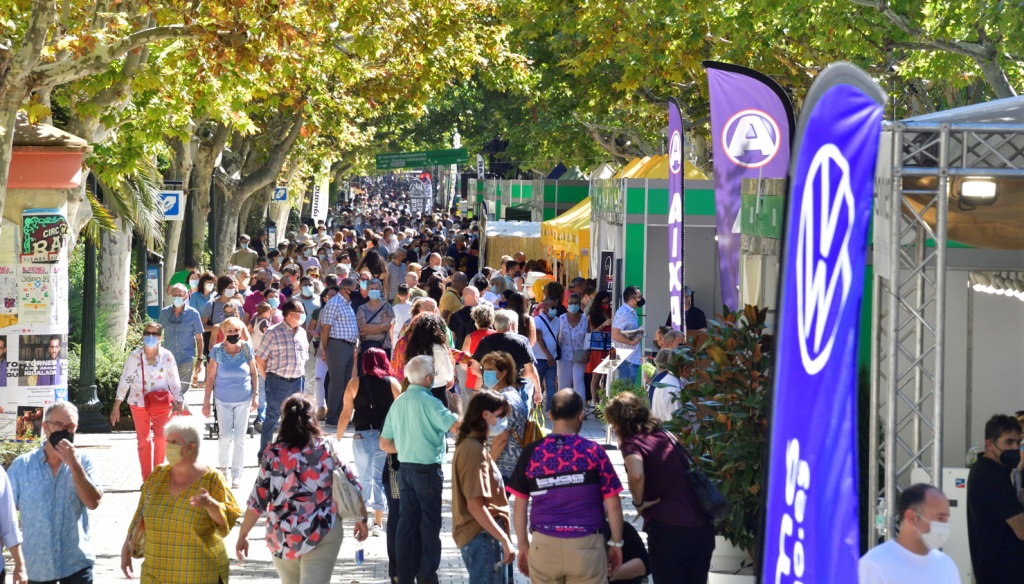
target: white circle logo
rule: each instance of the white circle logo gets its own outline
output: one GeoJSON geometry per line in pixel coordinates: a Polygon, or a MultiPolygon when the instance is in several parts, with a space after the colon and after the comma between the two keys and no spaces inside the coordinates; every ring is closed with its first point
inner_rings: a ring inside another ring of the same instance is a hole
{"type": "Polygon", "coordinates": [[[721,141],[725,154],[734,164],[747,168],[758,168],[767,165],[778,154],[781,143],[781,133],[778,125],[772,117],[761,110],[747,109],[736,113],[725,124],[722,131],[721,141]]]}
{"type": "Polygon", "coordinates": [[[801,359],[807,374],[814,375],[821,371],[829,360],[852,283],[852,268],[849,253],[849,246],[854,224],[854,199],[850,183],[850,164],[835,144],[825,144],[816,152],[808,169],[801,202],[795,262],[796,268],[797,319],[801,359]]]}
{"type": "Polygon", "coordinates": [[[669,165],[671,173],[678,174],[682,167],[682,154],[681,137],[680,132],[674,131],[671,135],[669,146],[669,165]]]}

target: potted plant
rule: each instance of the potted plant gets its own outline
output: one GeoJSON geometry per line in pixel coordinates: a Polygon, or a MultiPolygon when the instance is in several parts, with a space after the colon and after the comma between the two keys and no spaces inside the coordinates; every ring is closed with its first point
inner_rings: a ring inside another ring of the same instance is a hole
{"type": "MultiPolygon", "coordinates": [[[[709,322],[706,339],[694,350],[683,348],[676,351],[672,365],[675,375],[691,381],[680,390],[678,398],[679,408],[668,426],[692,454],[706,475],[715,482],[730,504],[729,514],[718,526],[718,535],[753,559],[756,555],[757,531],[762,510],[761,492],[765,481],[763,459],[768,442],[766,410],[767,390],[770,385],[771,361],[770,357],[771,337],[765,333],[766,310],[747,305],[744,309],[709,322]]],[[[718,579],[723,582],[736,580],[718,579]]]]}

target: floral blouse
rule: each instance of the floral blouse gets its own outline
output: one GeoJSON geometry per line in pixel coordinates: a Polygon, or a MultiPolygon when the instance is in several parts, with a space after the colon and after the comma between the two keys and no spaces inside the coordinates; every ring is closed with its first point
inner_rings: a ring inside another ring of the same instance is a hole
{"type": "MultiPolygon", "coordinates": [[[[266,538],[268,547],[275,557],[294,560],[313,550],[335,526],[337,509],[332,496],[333,474],[337,464],[320,437],[301,449],[289,447],[281,442],[270,443],[262,458],[257,479],[247,503],[248,508],[265,515],[267,523],[266,538]]],[[[342,469],[351,481],[355,482],[355,475],[343,464],[342,469]]]]}
{"type": "Polygon", "coordinates": [[[177,365],[171,352],[160,346],[155,364],[150,364],[143,354],[144,348],[136,349],[129,354],[117,389],[116,400],[125,401],[126,397],[130,406],[139,407],[145,407],[143,392],[143,384],[147,393],[162,391],[170,391],[174,403],[181,403],[180,380],[178,374],[177,365]]]}

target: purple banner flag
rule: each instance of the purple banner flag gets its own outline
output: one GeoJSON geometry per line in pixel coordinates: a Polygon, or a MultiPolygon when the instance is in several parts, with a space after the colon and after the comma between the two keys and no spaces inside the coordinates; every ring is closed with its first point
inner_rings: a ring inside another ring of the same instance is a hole
{"type": "Polygon", "coordinates": [[[845,62],[827,67],[810,88],[798,126],[785,229],[783,270],[779,296],[780,313],[775,357],[770,449],[766,496],[767,509],[764,538],[762,581],[777,584],[856,584],[858,576],[859,541],[857,471],[857,348],[868,232],[885,93],[863,71],[845,62]]]}
{"type": "Polygon", "coordinates": [[[685,323],[682,298],[684,273],[684,236],[683,185],[682,126],[681,111],[677,102],[670,98],[668,106],[669,122],[668,142],[669,182],[668,247],[669,271],[669,290],[671,325],[675,330],[685,330],[685,323]]]}
{"type": "Polygon", "coordinates": [[[717,228],[720,278],[723,302],[731,311],[740,308],[738,297],[740,242],[739,216],[741,205],[741,187],[743,178],[786,178],[789,166],[791,129],[793,125],[793,111],[789,98],[778,84],[761,73],[739,66],[709,61],[704,61],[709,83],[717,228]]]}

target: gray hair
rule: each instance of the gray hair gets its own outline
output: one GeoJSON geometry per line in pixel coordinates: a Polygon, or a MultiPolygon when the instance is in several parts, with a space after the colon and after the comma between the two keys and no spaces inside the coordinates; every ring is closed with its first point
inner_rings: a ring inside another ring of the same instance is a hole
{"type": "Polygon", "coordinates": [[[357,280],[352,278],[346,277],[341,280],[339,284],[340,288],[345,289],[358,288],[359,285],[357,280]]]}
{"type": "Polygon", "coordinates": [[[197,455],[201,444],[201,437],[203,429],[198,421],[194,421],[192,416],[175,416],[168,421],[164,428],[164,436],[166,437],[175,432],[180,434],[189,444],[195,444],[197,455]]]}
{"type": "Polygon", "coordinates": [[[348,278],[351,272],[351,268],[343,264],[339,263],[336,267],[336,270],[339,277],[343,278],[348,278]]]}
{"type": "Polygon", "coordinates": [[[46,408],[43,418],[45,421],[49,421],[51,414],[55,411],[66,411],[74,420],[78,420],[79,416],[77,407],[70,401],[65,400],[63,401],[56,402],[46,408]]]}
{"type": "Polygon", "coordinates": [[[376,278],[372,278],[372,279],[368,281],[367,286],[368,290],[371,286],[377,285],[375,286],[383,287],[382,282],[380,279],[376,278]]]}
{"type": "Polygon", "coordinates": [[[497,275],[492,277],[489,281],[489,283],[493,290],[491,291],[495,294],[500,294],[507,289],[507,282],[504,276],[500,275],[497,275]]]}
{"type": "Polygon", "coordinates": [[[433,356],[421,355],[411,359],[404,367],[404,373],[411,383],[423,386],[427,385],[427,379],[435,377],[433,356]]]}
{"type": "Polygon", "coordinates": [[[514,311],[506,309],[495,311],[494,318],[494,327],[497,332],[505,332],[509,331],[513,324],[518,323],[518,315],[514,311]]]}
{"type": "Polygon", "coordinates": [[[654,364],[660,369],[667,370],[671,364],[673,356],[673,349],[660,349],[655,357],[654,364]]]}
{"type": "Polygon", "coordinates": [[[184,294],[188,296],[189,290],[184,284],[178,283],[170,286],[170,291],[180,291],[184,294]]]}

